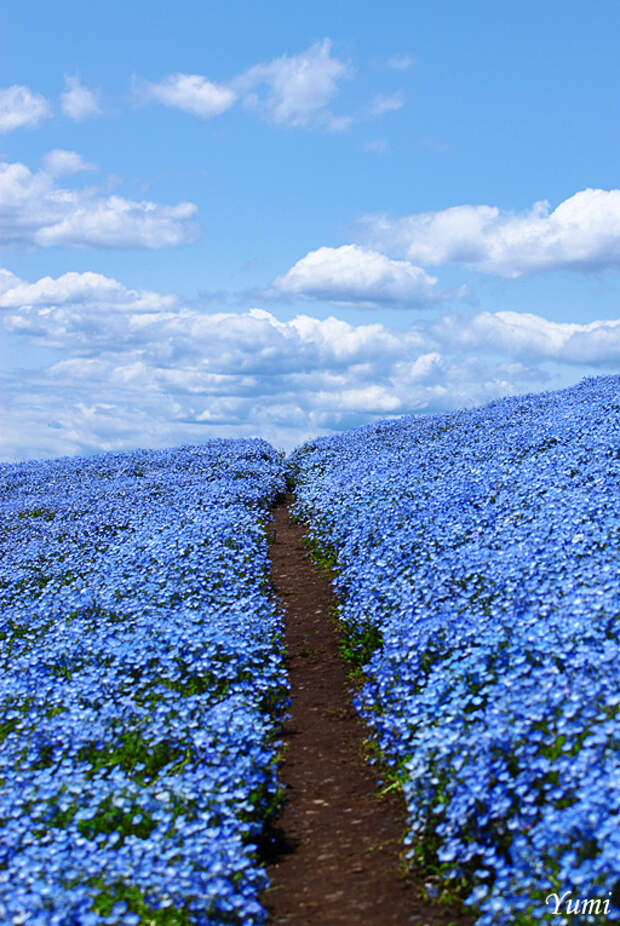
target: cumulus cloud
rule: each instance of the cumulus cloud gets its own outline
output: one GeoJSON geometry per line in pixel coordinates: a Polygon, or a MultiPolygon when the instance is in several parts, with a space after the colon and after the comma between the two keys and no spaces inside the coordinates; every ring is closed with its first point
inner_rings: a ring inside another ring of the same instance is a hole
{"type": "Polygon", "coordinates": [[[236,93],[228,86],[211,82],[202,76],[179,73],[170,75],[159,82],[144,82],[134,79],[134,93],[137,98],[146,101],[155,101],[167,106],[175,108],[204,119],[208,119],[219,115],[231,107],[236,99],[236,93]]]}
{"type": "Polygon", "coordinates": [[[339,82],[353,75],[351,65],[331,55],[331,41],[326,38],[298,55],[284,55],[265,64],[256,65],[234,80],[233,85],[243,96],[246,103],[266,115],[277,124],[292,126],[304,126],[319,124],[336,131],[348,128],[352,121],[350,117],[336,117],[327,108],[337,91],[339,82]]]}
{"type": "Polygon", "coordinates": [[[374,116],[379,116],[385,113],[399,110],[404,104],[403,97],[401,91],[390,95],[377,94],[374,98],[370,106],[370,114],[374,116]]]}
{"type": "Polygon", "coordinates": [[[401,53],[392,55],[387,61],[387,66],[391,69],[401,71],[405,71],[411,68],[411,66],[415,63],[415,59],[412,55],[404,53],[401,53]]]}
{"type": "Polygon", "coordinates": [[[301,259],[284,275],[276,278],[273,285],[276,290],[292,295],[298,295],[340,303],[357,304],[369,307],[388,305],[404,307],[417,306],[436,301],[441,297],[436,290],[437,278],[429,276],[420,268],[405,260],[393,260],[382,254],[353,245],[345,245],[337,248],[323,247],[309,253],[301,259]]]}
{"type": "Polygon", "coordinates": [[[54,149],[46,154],[43,159],[44,170],[52,176],[68,175],[83,171],[96,170],[96,165],[92,163],[87,162],[76,152],[63,149],[54,149]]]}
{"type": "MultiPolygon", "coordinates": [[[[197,233],[195,218],[197,207],[191,203],[181,203],[175,206],[167,206],[148,201],[137,202],[118,196],[103,196],[94,189],[75,190],[58,187],[47,170],[33,173],[22,163],[0,163],[0,243],[34,245],[42,247],[57,245],[104,247],[141,247],[156,248],[179,245],[196,239],[197,233]]],[[[62,162],[71,151],[51,159],[62,162]]]]}
{"type": "Polygon", "coordinates": [[[4,328],[10,332],[26,335],[43,343],[49,347],[89,353],[99,350],[109,350],[114,338],[119,338],[118,344],[126,347],[141,342],[140,328],[157,317],[161,323],[163,313],[172,309],[176,302],[174,297],[148,291],[128,289],[114,279],[92,272],[79,273],[69,272],[57,278],[45,277],[31,285],[15,278],[0,293],[0,307],[4,328]]]}
{"type": "Polygon", "coordinates": [[[508,311],[500,311],[495,313],[485,312],[477,313],[468,325],[463,326],[461,321],[453,318],[445,318],[437,325],[436,334],[443,342],[462,347],[489,348],[520,359],[552,360],[567,364],[620,365],[620,319],[610,320],[597,320],[586,324],[554,322],[531,313],[520,313],[508,311]]]}
{"type": "MultiPolygon", "coordinates": [[[[139,102],[157,102],[205,119],[214,118],[232,107],[238,99],[268,120],[279,125],[294,127],[318,127],[335,132],[347,131],[354,121],[352,116],[334,114],[329,107],[343,80],[352,76],[353,70],[350,64],[332,55],[330,40],[326,38],[296,55],[283,55],[269,62],[256,64],[225,83],[215,83],[202,75],[180,73],[169,75],[157,82],[148,82],[134,76],[132,87],[135,99],[139,102]]],[[[395,98],[381,98],[386,109],[399,108],[395,98]]]]}
{"type": "Polygon", "coordinates": [[[82,316],[85,311],[158,312],[172,307],[176,302],[175,297],[142,290],[131,290],[112,278],[93,272],[68,272],[56,278],[46,276],[32,284],[22,281],[8,270],[1,270],[0,275],[0,308],[18,308],[22,311],[40,306],[47,316],[52,309],[60,306],[75,305],[82,316]]]}
{"type": "Polygon", "coordinates": [[[32,92],[28,87],[20,85],[13,85],[5,89],[0,89],[0,133],[5,134],[11,132],[20,127],[36,127],[42,119],[51,117],[51,108],[45,97],[32,92]]]}
{"type": "Polygon", "coordinates": [[[548,202],[539,202],[524,213],[512,213],[487,205],[474,206],[466,205],[394,219],[384,216],[370,216],[363,220],[370,242],[375,246],[407,256],[411,260],[432,265],[461,263],[481,271],[512,277],[544,271],[563,270],[595,270],[620,266],[620,190],[586,189],[565,200],[552,210],[548,202]]]}
{"type": "Polygon", "coordinates": [[[14,274],[6,268],[0,268],[0,296],[23,282],[14,274]]]}
{"type": "Polygon", "coordinates": [[[61,106],[63,113],[75,121],[80,123],[101,113],[96,94],[85,86],[77,76],[65,76],[65,90],[61,96],[61,106]]]}
{"type": "Polygon", "coordinates": [[[592,371],[615,372],[620,361],[620,319],[579,324],[552,322],[534,315],[503,312],[424,319],[401,330],[378,323],[358,325],[333,317],[322,319],[303,314],[284,322],[265,310],[206,313],[183,306],[174,297],[130,288],[97,273],[71,273],[27,283],[7,270],[0,272],[0,322],[8,338],[44,346],[57,354],[48,368],[2,373],[6,406],[0,443],[0,460],[138,446],[167,446],[212,436],[264,436],[277,446],[288,447],[321,433],[360,425],[378,417],[425,411],[441,411],[485,402],[498,396],[565,385],[592,371]]]}

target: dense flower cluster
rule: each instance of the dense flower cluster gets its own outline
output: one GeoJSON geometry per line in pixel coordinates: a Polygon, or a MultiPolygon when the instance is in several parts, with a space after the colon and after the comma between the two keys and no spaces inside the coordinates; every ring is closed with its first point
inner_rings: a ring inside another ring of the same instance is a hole
{"type": "Polygon", "coordinates": [[[263,923],[264,913],[256,898],[267,879],[255,852],[255,840],[276,793],[274,714],[286,693],[280,621],[268,594],[266,521],[270,502],[284,487],[282,461],[269,445],[260,440],[214,441],[199,446],[0,466],[0,922],[34,925],[263,923]]]}
{"type": "Polygon", "coordinates": [[[381,642],[366,667],[367,681],[358,703],[380,747],[402,782],[408,808],[412,857],[431,845],[445,873],[470,885],[468,901],[477,912],[480,926],[543,923],[554,908],[544,901],[553,892],[566,898],[553,922],[573,922],[570,905],[579,897],[608,902],[579,907],[580,923],[619,919],[619,911],[609,904],[609,893],[619,878],[620,838],[620,377],[600,377],[563,391],[498,400],[487,407],[440,416],[389,420],[305,445],[292,455],[291,466],[297,481],[298,513],[311,521],[315,543],[336,557],[343,620],[359,641],[372,634],[381,642]]]}

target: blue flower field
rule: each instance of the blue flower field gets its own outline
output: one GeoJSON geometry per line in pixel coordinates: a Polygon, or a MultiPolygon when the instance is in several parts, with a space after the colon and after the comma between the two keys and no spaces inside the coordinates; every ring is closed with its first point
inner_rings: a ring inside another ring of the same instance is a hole
{"type": "Polygon", "coordinates": [[[255,851],[255,839],[277,798],[275,721],[286,696],[280,620],[268,592],[266,525],[271,501],[285,488],[282,460],[268,444],[260,440],[211,441],[199,446],[0,466],[0,706],[0,923],[38,925],[262,923],[266,915],[256,899],[267,878],[255,851]]]}
{"type": "MultiPolygon", "coordinates": [[[[288,696],[282,623],[268,578],[269,510],[291,479],[295,484],[295,514],[309,523],[312,546],[333,563],[347,652],[365,666],[356,701],[383,769],[383,788],[402,788],[408,813],[407,851],[412,863],[465,897],[480,926],[529,926],[550,921],[549,894],[593,900],[578,922],[619,921],[620,911],[608,901],[620,869],[620,377],[600,377],[562,391],[499,400],[485,407],[448,414],[387,420],[307,443],[285,460],[263,440],[212,440],[198,446],[0,465],[0,922],[20,926],[175,926],[265,923],[259,892],[269,885],[258,847],[266,820],[278,809],[279,721],[288,696]]],[[[577,909],[563,906],[552,922],[570,924],[577,909]]]]}
{"type": "MultiPolygon", "coordinates": [[[[357,704],[407,801],[410,855],[465,889],[480,926],[523,926],[550,921],[549,893],[602,901],[598,906],[579,907],[579,923],[620,920],[608,897],[620,875],[620,377],[600,377],[563,391],[504,399],[481,408],[445,415],[388,420],[306,444],[293,453],[289,466],[296,479],[297,514],[311,523],[313,545],[335,560],[342,619],[351,646],[367,654],[364,685],[357,704]]],[[[563,906],[553,923],[574,922],[570,908],[563,906]]]]}

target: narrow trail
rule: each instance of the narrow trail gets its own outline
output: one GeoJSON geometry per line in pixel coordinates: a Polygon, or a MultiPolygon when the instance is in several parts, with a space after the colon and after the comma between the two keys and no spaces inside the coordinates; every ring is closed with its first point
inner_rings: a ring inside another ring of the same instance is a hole
{"type": "Polygon", "coordinates": [[[404,803],[395,792],[379,797],[375,771],[363,759],[364,728],[351,704],[351,686],[327,608],[336,603],[328,577],[317,570],[306,555],[303,539],[305,528],[288,520],[289,498],[273,510],[277,538],[271,548],[273,585],[286,611],[286,631],[292,704],[284,730],[286,754],[279,771],[286,793],[284,811],[277,822],[280,852],[267,868],[272,887],[262,896],[273,926],[404,926],[411,923],[421,926],[471,926],[473,920],[458,907],[427,902],[420,881],[404,874],[400,842],[405,828],[404,803]]]}

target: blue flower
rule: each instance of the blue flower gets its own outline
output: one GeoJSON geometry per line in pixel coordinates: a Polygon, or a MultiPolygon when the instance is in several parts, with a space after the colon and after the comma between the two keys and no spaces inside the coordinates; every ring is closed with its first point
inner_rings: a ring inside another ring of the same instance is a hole
{"type": "Polygon", "coordinates": [[[266,914],[256,899],[267,878],[256,856],[256,840],[278,788],[273,765],[277,747],[275,719],[286,696],[281,620],[267,590],[267,525],[270,503],[285,487],[282,459],[263,441],[242,439],[160,451],[142,451],[0,466],[0,703],[2,707],[0,766],[0,921],[47,924],[138,924],[150,909],[189,909],[194,923],[263,923],[266,914]]]}
{"type": "MultiPolygon", "coordinates": [[[[288,466],[297,483],[297,514],[310,522],[313,541],[336,556],[335,588],[341,599],[340,617],[353,635],[373,629],[380,644],[364,668],[367,681],[356,703],[387,763],[401,769],[409,819],[409,846],[422,839],[450,869],[449,875],[466,877],[472,887],[468,902],[478,911],[478,926],[509,926],[521,916],[531,923],[546,922],[543,896],[557,885],[582,897],[603,897],[616,876],[620,827],[620,629],[620,453],[620,376],[587,380],[568,390],[499,400],[485,407],[448,414],[384,421],[307,444],[293,453],[288,466]]],[[[610,908],[608,919],[620,919],[610,908]]]]}

